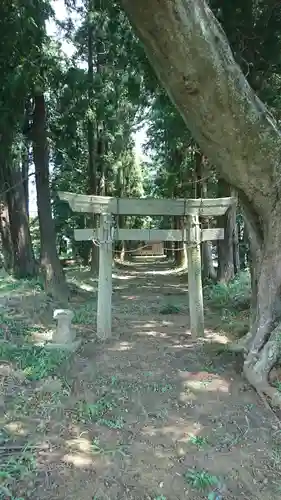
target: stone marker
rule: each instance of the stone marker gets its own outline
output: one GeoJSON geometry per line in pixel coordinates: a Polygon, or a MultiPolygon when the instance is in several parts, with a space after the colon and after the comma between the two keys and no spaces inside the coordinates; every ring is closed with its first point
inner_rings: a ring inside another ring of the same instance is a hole
{"type": "Polygon", "coordinates": [[[74,329],[71,324],[74,315],[73,311],[66,309],[58,309],[54,311],[53,317],[57,322],[57,326],[52,338],[52,341],[44,345],[47,348],[53,348],[64,349],[74,351],[81,346],[81,340],[76,340],[76,333],[74,329]]]}

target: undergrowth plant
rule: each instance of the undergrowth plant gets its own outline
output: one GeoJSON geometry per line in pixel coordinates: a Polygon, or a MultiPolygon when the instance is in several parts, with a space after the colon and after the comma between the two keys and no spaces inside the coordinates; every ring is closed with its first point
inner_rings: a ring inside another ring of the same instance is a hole
{"type": "Polygon", "coordinates": [[[91,421],[107,427],[111,429],[122,429],[124,426],[124,419],[120,416],[115,417],[106,415],[108,412],[112,412],[113,408],[117,408],[117,404],[113,400],[109,399],[105,396],[100,399],[94,403],[89,403],[85,401],[79,402],[77,403],[76,410],[77,420],[85,423],[91,421]]]}
{"type": "Polygon", "coordinates": [[[26,500],[21,497],[14,496],[13,491],[16,487],[18,482],[30,476],[36,469],[36,460],[32,450],[28,451],[24,448],[22,452],[19,456],[9,458],[1,463],[0,464],[0,500],[26,500]]]}
{"type": "Polygon", "coordinates": [[[184,477],[187,483],[193,488],[201,491],[205,491],[211,488],[212,487],[218,487],[220,484],[219,478],[216,476],[212,475],[206,471],[204,470],[188,470],[184,475],[184,477]]]}
{"type": "Polygon", "coordinates": [[[250,280],[250,276],[248,271],[242,271],[230,282],[227,284],[220,283],[207,285],[204,289],[204,293],[205,299],[209,301],[212,305],[221,308],[228,308],[237,309],[237,307],[246,308],[250,308],[251,287],[250,280]]]}
{"type": "Polygon", "coordinates": [[[27,379],[32,380],[39,380],[45,377],[55,374],[58,367],[69,357],[69,353],[62,350],[47,350],[41,347],[33,346],[21,346],[17,347],[9,344],[0,344],[0,357],[6,361],[9,361],[15,364],[18,369],[22,370],[27,379]]]}

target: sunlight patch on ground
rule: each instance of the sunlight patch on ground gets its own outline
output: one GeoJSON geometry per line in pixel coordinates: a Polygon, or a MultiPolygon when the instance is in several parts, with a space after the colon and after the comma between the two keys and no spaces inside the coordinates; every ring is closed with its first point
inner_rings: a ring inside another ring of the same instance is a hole
{"type": "Polygon", "coordinates": [[[87,466],[94,466],[92,457],[89,456],[85,454],[65,454],[62,459],[65,463],[73,465],[73,466],[83,468],[87,466]]]}
{"type": "Polygon", "coordinates": [[[176,275],[182,272],[183,268],[169,268],[171,269],[162,270],[144,271],[140,274],[145,275],[149,275],[153,276],[157,275],[161,276],[170,275],[176,275]]]}
{"type": "Polygon", "coordinates": [[[80,283],[79,286],[81,290],[83,290],[91,292],[96,290],[96,286],[91,285],[84,283],[80,283]]]}
{"type": "Polygon", "coordinates": [[[189,443],[191,439],[192,438],[196,438],[194,437],[199,436],[203,429],[203,426],[198,423],[194,423],[193,428],[192,426],[191,432],[185,432],[185,433],[178,441],[181,443],[189,443]]]}
{"type": "Polygon", "coordinates": [[[6,430],[15,435],[23,436],[27,436],[29,434],[28,430],[27,430],[23,427],[23,423],[19,421],[12,421],[14,422],[9,422],[9,423],[5,425],[6,430]]]}
{"type": "Polygon", "coordinates": [[[132,349],[132,344],[128,342],[121,342],[117,344],[116,344],[108,349],[110,351],[127,351],[132,349]]]}
{"type": "Polygon", "coordinates": [[[69,280],[68,281],[76,286],[82,290],[90,292],[98,290],[97,289],[97,280],[90,278],[81,277],[81,279],[77,279],[71,278],[73,279],[69,280]],[[94,283],[93,284],[89,283],[89,281],[94,283]]]}
{"type": "Polygon", "coordinates": [[[167,338],[167,334],[166,333],[152,330],[148,330],[150,331],[142,332],[138,332],[139,335],[142,336],[154,337],[167,338]]]}
{"type": "Polygon", "coordinates": [[[214,332],[209,330],[205,330],[205,335],[204,340],[207,342],[214,342],[222,344],[226,344],[230,343],[230,340],[224,335],[223,334],[214,332]]]}
{"type": "Polygon", "coordinates": [[[42,345],[46,342],[48,342],[52,340],[54,334],[54,330],[52,329],[51,329],[44,332],[40,332],[40,331],[32,333],[31,338],[32,342],[37,345],[42,345]]]}
{"type": "Polygon", "coordinates": [[[197,341],[192,341],[192,339],[187,339],[187,342],[185,343],[181,342],[176,340],[173,345],[172,347],[177,350],[182,349],[194,349],[198,343],[197,341]]]}
{"type": "Polygon", "coordinates": [[[156,428],[152,426],[147,426],[142,432],[142,434],[152,437],[161,435],[168,436],[175,442],[181,441],[182,442],[186,442],[190,440],[190,435],[198,435],[202,428],[198,423],[193,423],[187,424],[185,420],[179,419],[180,420],[175,420],[174,424],[164,426],[160,428],[156,428]]]}
{"type": "Polygon", "coordinates": [[[136,300],[140,298],[139,296],[135,296],[134,294],[134,296],[122,295],[121,297],[122,299],[131,300],[136,300]]]}
{"type": "Polygon", "coordinates": [[[179,376],[183,381],[183,385],[184,389],[192,389],[198,391],[217,392],[230,393],[230,383],[226,380],[218,375],[207,372],[199,372],[179,371],[179,376]]]}
{"type": "Polygon", "coordinates": [[[148,329],[152,329],[160,325],[159,324],[157,321],[151,321],[144,323],[140,322],[133,322],[134,328],[148,329]]]}
{"type": "Polygon", "coordinates": [[[191,391],[189,387],[186,387],[184,391],[179,394],[179,399],[182,403],[189,404],[190,404],[198,399],[196,395],[191,391]]]}
{"type": "Polygon", "coordinates": [[[89,439],[80,437],[70,440],[66,441],[66,445],[73,449],[86,453],[90,452],[91,450],[91,443],[89,439]]]}
{"type": "Polygon", "coordinates": [[[21,382],[25,380],[26,378],[22,370],[18,369],[15,369],[12,364],[13,363],[6,361],[8,362],[2,363],[0,365],[0,376],[5,377],[9,377],[12,379],[17,380],[21,382]]]}
{"type": "Polygon", "coordinates": [[[120,280],[124,280],[128,281],[133,279],[137,277],[134,274],[130,275],[124,275],[116,274],[112,274],[112,278],[120,280]]]}

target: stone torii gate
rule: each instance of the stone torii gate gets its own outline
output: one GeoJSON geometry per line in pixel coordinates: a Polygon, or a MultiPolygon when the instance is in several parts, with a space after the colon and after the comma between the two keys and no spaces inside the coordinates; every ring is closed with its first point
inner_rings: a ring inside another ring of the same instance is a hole
{"type": "Polygon", "coordinates": [[[199,216],[221,216],[232,206],[237,203],[235,197],[212,199],[169,199],[133,198],[118,198],[86,195],[64,192],[58,192],[59,197],[62,201],[66,201],[74,212],[95,214],[99,216],[99,227],[95,229],[78,229],[73,232],[77,241],[95,240],[99,241],[99,272],[97,318],[97,336],[102,339],[110,338],[112,322],[111,314],[112,288],[112,262],[113,258],[112,247],[113,241],[121,240],[150,241],[183,241],[187,246],[189,304],[190,316],[190,325],[192,336],[196,338],[204,335],[204,321],[203,296],[201,270],[201,252],[200,243],[204,241],[224,239],[224,229],[220,228],[201,229],[199,223],[199,216]],[[183,229],[124,229],[114,227],[112,215],[151,216],[180,216],[184,218],[184,224],[183,229]]]}

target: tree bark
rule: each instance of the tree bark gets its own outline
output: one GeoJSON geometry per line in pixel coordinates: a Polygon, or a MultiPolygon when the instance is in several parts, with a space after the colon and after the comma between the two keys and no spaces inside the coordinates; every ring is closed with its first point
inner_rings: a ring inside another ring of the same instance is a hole
{"type": "MultiPolygon", "coordinates": [[[[201,152],[197,150],[195,153],[195,198],[207,198],[207,183],[204,174],[203,156],[201,152]]],[[[216,271],[214,265],[212,254],[212,245],[211,241],[201,242],[201,259],[202,263],[201,265],[203,278],[206,279],[216,280],[216,271]]],[[[209,220],[203,217],[199,218],[202,227],[207,228],[209,227],[209,220]]]]}
{"type": "Polygon", "coordinates": [[[248,255],[249,253],[248,249],[249,245],[246,229],[244,218],[242,224],[240,223],[238,227],[239,248],[239,254],[240,270],[245,270],[249,264],[248,260],[249,261],[248,255]]]}
{"type": "MultiPolygon", "coordinates": [[[[224,228],[224,239],[217,242],[218,256],[218,273],[217,280],[221,283],[227,283],[234,278],[234,255],[233,251],[234,247],[234,239],[236,220],[236,207],[231,207],[226,214],[218,218],[218,226],[224,228]]],[[[218,197],[224,197],[231,196],[231,186],[221,178],[218,178],[218,197]]]]}
{"type": "MultiPolygon", "coordinates": [[[[188,264],[187,261],[187,251],[185,243],[181,241],[175,241],[174,244],[174,255],[176,267],[177,266],[181,268],[186,269],[188,264]]],[[[183,229],[183,222],[180,217],[176,216],[174,218],[174,228],[177,229],[183,229]]]]}
{"type": "Polygon", "coordinates": [[[4,198],[0,203],[0,231],[2,247],[3,257],[3,264],[5,269],[8,273],[12,272],[13,266],[13,253],[10,226],[9,214],[8,209],[7,203],[4,198]]]}
{"type": "MultiPolygon", "coordinates": [[[[94,6],[94,2],[90,0],[88,3],[88,38],[87,40],[88,46],[88,118],[87,128],[88,134],[88,178],[89,186],[88,193],[94,195],[98,194],[97,170],[96,157],[95,134],[95,121],[96,123],[94,96],[94,26],[90,17],[94,6]]],[[[93,242],[91,252],[91,270],[94,272],[98,272],[99,266],[99,248],[93,242]]],[[[97,224],[98,220],[96,215],[92,214],[93,228],[97,228],[97,224]]]]}
{"type": "Polygon", "coordinates": [[[173,241],[165,241],[164,244],[164,252],[168,260],[173,260],[174,256],[173,247],[173,241]]]}
{"type": "Polygon", "coordinates": [[[281,206],[280,160],[281,154],[281,135],[274,119],[265,106],[255,94],[236,63],[223,30],[204,0],[120,0],[145,48],[147,55],[159,78],[182,115],[202,151],[217,168],[222,178],[238,192],[257,244],[256,273],[256,313],[250,336],[249,350],[244,367],[245,374],[256,389],[277,398],[278,393],[272,391],[268,383],[268,373],[281,354],[280,331],[281,318],[280,303],[281,271],[281,233],[280,228],[281,206]]]}
{"type": "Polygon", "coordinates": [[[33,149],[33,155],[35,167],[35,172],[37,195],[37,202],[40,233],[41,257],[41,268],[44,278],[46,292],[62,303],[66,303],[68,299],[68,290],[62,267],[59,260],[56,248],[56,237],[54,221],[52,215],[49,176],[49,150],[47,132],[45,100],[43,93],[39,93],[34,98],[34,114],[32,131],[33,149]]]}
{"type": "Polygon", "coordinates": [[[8,125],[6,130],[2,133],[0,139],[0,175],[1,195],[0,199],[2,211],[1,216],[1,235],[5,260],[7,268],[11,270],[12,263],[12,271],[16,278],[21,279],[29,279],[36,276],[37,272],[37,267],[34,256],[33,251],[23,184],[23,179],[18,155],[13,154],[12,145],[15,138],[8,125]]]}
{"type": "Polygon", "coordinates": [[[11,165],[7,160],[4,174],[9,187],[6,194],[10,225],[10,232],[12,244],[11,248],[13,252],[13,272],[16,278],[21,279],[31,279],[37,275],[37,266],[35,261],[30,233],[23,182],[22,173],[18,165],[11,165]]]}
{"type": "Polygon", "coordinates": [[[237,213],[236,209],[236,205],[232,208],[235,210],[234,223],[233,245],[233,252],[234,272],[235,276],[240,270],[240,262],[239,233],[239,225],[236,219],[236,215],[237,213]]]}
{"type": "Polygon", "coordinates": [[[27,216],[29,219],[29,143],[26,139],[22,147],[21,162],[21,166],[23,182],[24,194],[25,195],[26,211],[27,216]]]}

